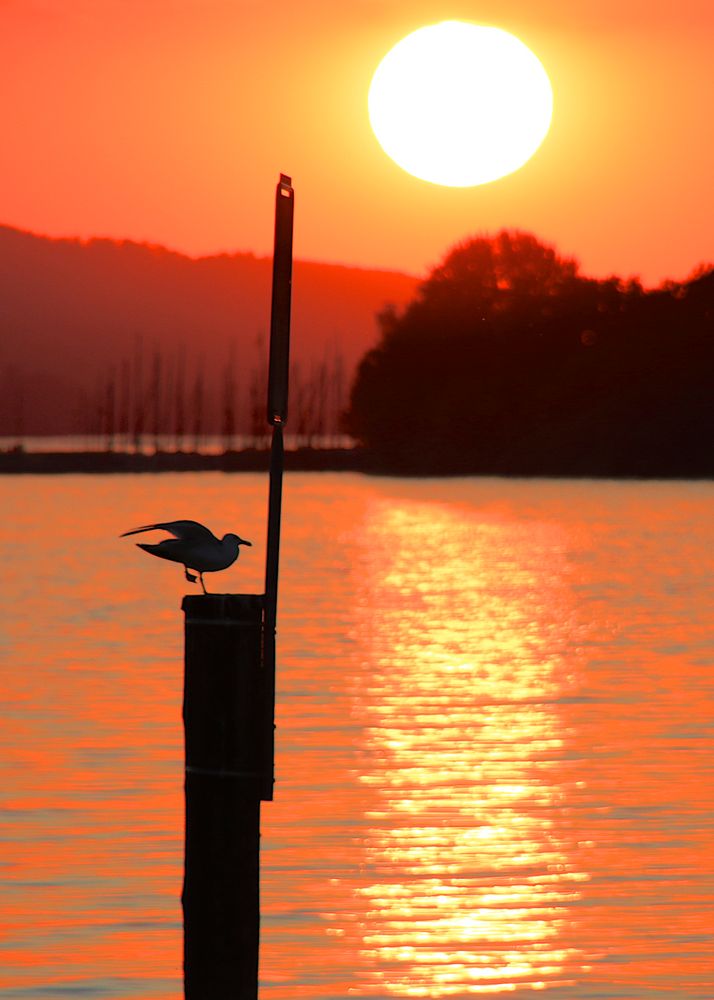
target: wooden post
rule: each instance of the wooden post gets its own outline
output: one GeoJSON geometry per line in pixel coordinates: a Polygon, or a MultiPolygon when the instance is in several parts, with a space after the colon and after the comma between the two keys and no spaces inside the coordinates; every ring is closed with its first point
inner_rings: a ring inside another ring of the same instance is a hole
{"type": "Polygon", "coordinates": [[[185,596],[182,606],[185,613],[185,667],[184,712],[186,760],[185,788],[186,804],[185,876],[182,900],[184,911],[184,974],[185,1000],[256,1000],[258,993],[260,800],[262,760],[261,726],[264,718],[263,672],[261,668],[263,597],[259,595],[208,595],[185,596]]]}

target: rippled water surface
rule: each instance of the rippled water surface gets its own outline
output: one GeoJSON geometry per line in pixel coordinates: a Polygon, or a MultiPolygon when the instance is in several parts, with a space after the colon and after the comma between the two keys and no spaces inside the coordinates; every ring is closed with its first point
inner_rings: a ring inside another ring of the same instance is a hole
{"type": "MultiPolygon", "coordinates": [[[[526,997],[697,1000],[714,999],[714,484],[475,479],[418,481],[297,473],[286,478],[280,608],[276,800],[263,808],[261,999],[526,997]]],[[[214,590],[261,592],[267,483],[261,475],[199,475],[1,478],[0,552],[6,586],[0,616],[2,723],[0,730],[0,999],[181,998],[183,801],[181,596],[187,589],[180,567],[148,558],[118,533],[153,520],[195,516],[221,533],[233,529],[254,542],[234,568],[208,580],[214,590]]]]}

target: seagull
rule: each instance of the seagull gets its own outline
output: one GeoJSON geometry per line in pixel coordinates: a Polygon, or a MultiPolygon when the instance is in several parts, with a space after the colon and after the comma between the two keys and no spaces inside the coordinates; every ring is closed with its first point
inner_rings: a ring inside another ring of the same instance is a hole
{"type": "Polygon", "coordinates": [[[251,546],[252,543],[230,532],[219,539],[205,526],[193,520],[177,520],[139,527],[123,533],[120,538],[139,533],[159,529],[169,532],[173,537],[155,544],[137,543],[138,547],[155,556],[183,564],[187,581],[195,583],[197,577],[189,572],[189,567],[197,572],[204,594],[208,593],[203,580],[203,573],[219,571],[227,568],[235,562],[239,555],[241,545],[251,546]]]}

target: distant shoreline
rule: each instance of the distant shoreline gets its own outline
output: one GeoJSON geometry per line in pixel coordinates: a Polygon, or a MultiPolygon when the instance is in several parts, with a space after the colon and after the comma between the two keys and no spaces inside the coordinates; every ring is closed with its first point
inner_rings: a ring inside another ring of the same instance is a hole
{"type": "MultiPolygon", "coordinates": [[[[159,452],[151,454],[102,451],[75,451],[37,452],[18,450],[0,452],[0,474],[125,473],[197,472],[202,471],[243,472],[268,471],[270,452],[265,449],[246,449],[241,451],[229,451],[217,454],[205,454],[193,452],[159,452]]],[[[328,448],[306,448],[285,451],[285,469],[293,471],[366,471],[368,465],[364,451],[360,449],[328,448]]]]}
{"type": "MultiPolygon", "coordinates": [[[[555,461],[545,468],[524,467],[502,468],[455,468],[445,463],[438,469],[390,465],[379,461],[365,448],[316,448],[304,447],[285,451],[285,470],[299,472],[359,472],[381,476],[429,478],[446,478],[479,476],[513,478],[576,479],[606,479],[616,481],[681,481],[685,480],[710,482],[714,480],[714,468],[688,468],[668,469],[640,463],[629,469],[614,465],[597,467],[584,461],[576,468],[559,468],[555,461]]],[[[103,451],[24,451],[20,449],[0,451],[0,475],[107,474],[136,473],[144,474],[216,471],[230,473],[253,472],[268,472],[270,457],[270,450],[251,448],[220,453],[175,452],[139,453],[103,451]]]]}

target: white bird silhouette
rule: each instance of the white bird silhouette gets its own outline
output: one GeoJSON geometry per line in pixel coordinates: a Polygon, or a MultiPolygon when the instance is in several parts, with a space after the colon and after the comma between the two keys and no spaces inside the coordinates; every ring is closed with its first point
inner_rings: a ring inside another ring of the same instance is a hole
{"type": "Polygon", "coordinates": [[[184,564],[185,578],[190,582],[196,582],[196,577],[189,572],[189,568],[197,572],[204,594],[208,593],[203,580],[203,573],[220,571],[232,565],[239,556],[240,545],[252,546],[252,543],[230,532],[219,539],[205,526],[193,520],[177,520],[139,527],[123,533],[120,538],[139,533],[159,529],[169,532],[173,537],[155,544],[137,543],[138,547],[158,557],[184,564]]]}

